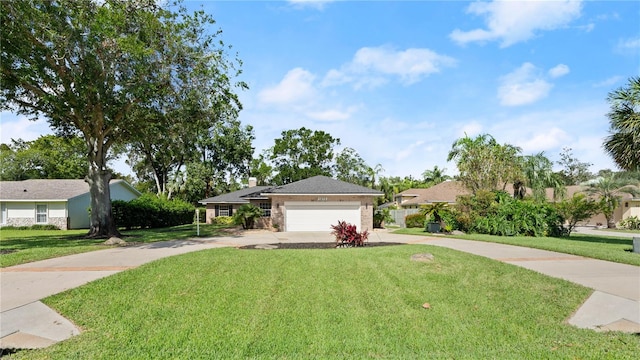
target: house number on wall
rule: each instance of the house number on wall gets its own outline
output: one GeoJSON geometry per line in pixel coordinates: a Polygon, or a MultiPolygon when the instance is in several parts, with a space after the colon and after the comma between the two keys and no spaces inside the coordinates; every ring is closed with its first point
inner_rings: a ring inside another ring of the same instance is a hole
{"type": "Polygon", "coordinates": [[[326,201],[329,199],[326,197],[318,197],[318,201],[326,201]]]}

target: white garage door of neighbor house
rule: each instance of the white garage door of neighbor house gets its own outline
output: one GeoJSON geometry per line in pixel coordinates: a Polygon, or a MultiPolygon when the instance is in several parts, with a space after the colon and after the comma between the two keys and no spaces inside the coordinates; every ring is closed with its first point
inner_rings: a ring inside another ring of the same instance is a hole
{"type": "Polygon", "coordinates": [[[285,202],[286,213],[285,220],[286,231],[331,231],[331,225],[335,225],[341,220],[351,224],[355,224],[359,231],[361,226],[361,211],[359,202],[311,202],[307,203],[299,202],[285,202]]]}

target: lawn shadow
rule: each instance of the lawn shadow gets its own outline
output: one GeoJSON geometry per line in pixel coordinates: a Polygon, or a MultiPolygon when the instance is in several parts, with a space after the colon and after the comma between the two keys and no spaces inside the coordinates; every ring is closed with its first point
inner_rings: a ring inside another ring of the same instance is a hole
{"type": "Polygon", "coordinates": [[[623,238],[603,236],[599,236],[580,234],[573,234],[568,238],[562,238],[571,241],[578,241],[594,243],[619,244],[617,245],[633,245],[633,238],[623,238]]]}

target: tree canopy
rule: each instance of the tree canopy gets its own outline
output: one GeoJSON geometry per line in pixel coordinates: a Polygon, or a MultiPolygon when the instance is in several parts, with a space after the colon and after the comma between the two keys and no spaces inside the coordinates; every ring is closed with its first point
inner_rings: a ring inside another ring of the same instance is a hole
{"type": "Polygon", "coordinates": [[[13,140],[11,144],[3,144],[0,148],[0,180],[5,181],[9,180],[44,179],[81,179],[86,176],[88,170],[85,153],[86,146],[81,138],[76,136],[68,137],[60,137],[53,135],[44,135],[33,141],[13,140]]]}
{"type": "Polygon", "coordinates": [[[610,135],[605,138],[603,145],[604,149],[611,155],[615,162],[621,169],[629,171],[640,171],[640,77],[636,76],[630,78],[627,85],[619,88],[609,93],[607,100],[611,106],[610,111],[607,115],[610,121],[610,135]]]}
{"type": "Polygon", "coordinates": [[[482,134],[472,139],[466,135],[462,138],[456,140],[453,144],[448,156],[447,161],[455,160],[459,173],[458,178],[469,190],[475,193],[481,190],[486,191],[490,191],[500,189],[504,190],[507,184],[512,182],[519,176],[520,172],[518,157],[521,149],[509,144],[500,145],[490,134],[482,134]]]}
{"type": "Polygon", "coordinates": [[[319,130],[312,130],[302,127],[303,128],[283,131],[280,138],[275,139],[275,145],[266,151],[269,159],[272,163],[276,174],[273,179],[273,184],[280,185],[290,183],[310,177],[318,175],[332,176],[332,169],[334,157],[334,147],[340,144],[340,139],[332,137],[330,134],[319,130]]]}
{"type": "Polygon", "coordinates": [[[0,37],[2,41],[0,59],[1,86],[0,107],[36,118],[44,117],[59,134],[79,134],[85,142],[88,165],[87,181],[90,185],[91,203],[91,222],[89,236],[99,237],[119,234],[112,220],[109,185],[111,174],[107,166],[108,155],[114,146],[124,146],[141,138],[164,132],[167,124],[176,120],[171,111],[192,110],[192,88],[202,93],[198,104],[213,107],[220,104],[239,104],[233,90],[245,87],[242,83],[233,84],[231,79],[238,74],[239,60],[228,60],[227,48],[219,39],[220,32],[209,32],[216,22],[201,10],[190,15],[182,6],[174,11],[163,8],[152,0],[58,0],[0,1],[0,37]]]}

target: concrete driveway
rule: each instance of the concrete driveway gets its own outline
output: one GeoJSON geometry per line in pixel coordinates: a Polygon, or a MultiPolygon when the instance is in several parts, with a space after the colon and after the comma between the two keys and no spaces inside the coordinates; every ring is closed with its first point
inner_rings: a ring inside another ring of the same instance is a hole
{"type": "MultiPolygon", "coordinates": [[[[290,232],[246,231],[239,235],[180,241],[168,241],[135,246],[113,248],[30,263],[1,269],[0,280],[0,348],[41,348],[81,333],[73,324],[39,301],[43,298],[131,268],[162,258],[212,248],[264,244],[308,242],[333,242],[330,233],[319,232],[297,233],[290,232]]],[[[371,232],[369,241],[423,244],[445,247],[486,257],[526,268],[551,276],[565,279],[596,290],[569,322],[575,326],[600,330],[613,330],[640,332],[640,267],[584,258],[576,256],[509,245],[434,237],[424,237],[393,234],[384,230],[371,232]]]]}

